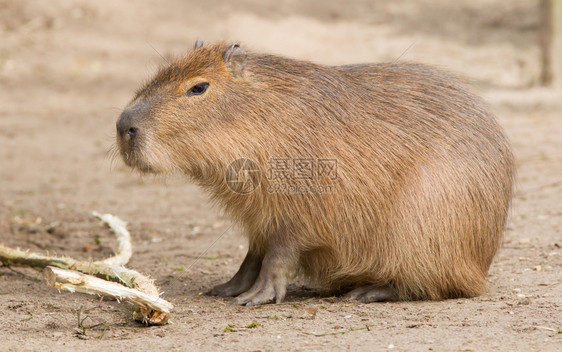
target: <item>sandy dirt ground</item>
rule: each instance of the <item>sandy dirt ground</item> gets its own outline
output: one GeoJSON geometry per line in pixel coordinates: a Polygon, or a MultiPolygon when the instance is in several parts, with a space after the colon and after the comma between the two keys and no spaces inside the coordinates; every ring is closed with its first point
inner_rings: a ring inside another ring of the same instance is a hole
{"type": "Polygon", "coordinates": [[[152,276],[175,306],[172,325],[148,328],[131,321],[131,307],[81,294],[60,293],[43,285],[40,273],[29,269],[0,267],[0,351],[55,350],[222,350],[245,351],[314,350],[385,351],[562,351],[562,91],[535,87],[539,74],[537,40],[538,19],[535,1],[464,0],[460,1],[353,1],[241,0],[236,2],[167,0],[161,1],[0,0],[0,242],[6,245],[85,259],[109,257],[116,245],[112,234],[89,214],[94,210],[115,214],[129,222],[134,244],[134,255],[128,266],[152,276]],[[140,84],[149,78],[166,59],[188,51],[197,37],[212,42],[220,40],[241,41],[246,48],[331,64],[401,60],[421,61],[446,68],[464,77],[487,99],[512,142],[517,161],[518,182],[504,242],[488,275],[488,293],[478,298],[442,301],[363,304],[321,295],[296,281],[284,303],[253,308],[229,306],[229,301],[201,295],[209,288],[228,279],[238,269],[248,245],[242,234],[209,201],[204,193],[180,177],[142,177],[128,170],[119,160],[112,162],[107,153],[114,141],[115,120],[140,84]]]}

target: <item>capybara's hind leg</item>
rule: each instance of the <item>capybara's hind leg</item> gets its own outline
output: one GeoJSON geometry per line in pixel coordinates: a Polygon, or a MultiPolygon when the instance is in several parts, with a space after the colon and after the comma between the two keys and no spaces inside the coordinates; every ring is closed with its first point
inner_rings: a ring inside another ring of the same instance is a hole
{"type": "Polygon", "coordinates": [[[357,300],[364,303],[376,302],[385,301],[398,301],[398,296],[395,290],[388,286],[364,285],[366,286],[361,286],[347,293],[344,297],[347,298],[357,300]]]}
{"type": "Polygon", "coordinates": [[[263,259],[263,255],[256,254],[249,251],[239,269],[237,273],[227,282],[223,284],[215,286],[211,290],[207,292],[207,295],[223,297],[227,297],[236,296],[243,292],[247,291],[254,283],[260,271],[263,259]]]}

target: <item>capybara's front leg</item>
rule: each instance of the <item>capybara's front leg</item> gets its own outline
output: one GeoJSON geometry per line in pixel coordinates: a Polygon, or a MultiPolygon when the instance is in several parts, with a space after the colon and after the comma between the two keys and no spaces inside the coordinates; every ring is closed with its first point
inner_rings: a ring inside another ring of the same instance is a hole
{"type": "Polygon", "coordinates": [[[212,288],[207,294],[212,296],[227,297],[236,296],[250,289],[256,280],[261,268],[263,259],[263,255],[251,247],[246,256],[237,273],[227,282],[212,288]]]}
{"type": "Polygon", "coordinates": [[[293,247],[288,246],[286,242],[287,238],[282,241],[269,241],[259,274],[255,282],[249,290],[241,294],[233,300],[232,304],[239,305],[253,306],[273,302],[278,303],[282,302],[285,296],[289,278],[294,270],[297,259],[297,254],[293,247]]]}

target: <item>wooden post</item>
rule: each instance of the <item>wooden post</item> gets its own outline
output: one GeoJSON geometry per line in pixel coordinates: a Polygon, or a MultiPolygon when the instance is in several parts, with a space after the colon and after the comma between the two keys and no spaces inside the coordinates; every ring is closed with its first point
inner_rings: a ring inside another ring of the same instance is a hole
{"type": "Polygon", "coordinates": [[[554,85],[558,87],[562,87],[562,0],[540,0],[540,27],[539,40],[541,59],[541,64],[540,85],[547,86],[554,85]]]}
{"type": "Polygon", "coordinates": [[[552,27],[553,31],[551,58],[553,77],[553,85],[558,88],[562,88],[562,0],[551,0],[552,16],[551,14],[552,27]]]}
{"type": "Polygon", "coordinates": [[[540,0],[540,28],[539,39],[541,62],[540,84],[543,86],[547,86],[551,85],[553,79],[552,60],[552,45],[553,31],[552,10],[554,0],[540,0]]]}

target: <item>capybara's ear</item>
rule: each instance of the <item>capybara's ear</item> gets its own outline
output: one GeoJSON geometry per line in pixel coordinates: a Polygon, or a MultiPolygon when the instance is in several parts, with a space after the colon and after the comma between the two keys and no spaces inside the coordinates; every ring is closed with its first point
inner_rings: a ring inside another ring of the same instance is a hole
{"type": "Polygon", "coordinates": [[[204,42],[201,40],[199,39],[198,38],[194,44],[193,50],[194,48],[194,50],[199,48],[203,46],[204,42]]]}
{"type": "Polygon", "coordinates": [[[243,71],[246,64],[247,54],[244,49],[241,48],[237,42],[229,47],[226,51],[223,56],[224,61],[233,73],[235,75],[240,75],[243,71]]]}

